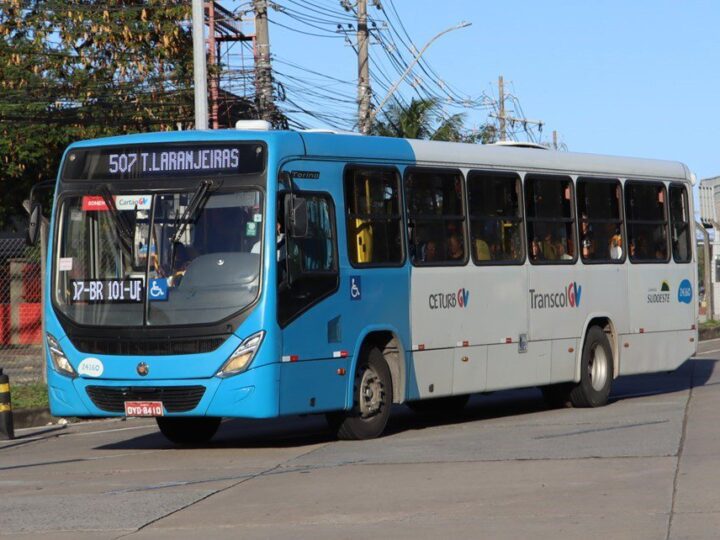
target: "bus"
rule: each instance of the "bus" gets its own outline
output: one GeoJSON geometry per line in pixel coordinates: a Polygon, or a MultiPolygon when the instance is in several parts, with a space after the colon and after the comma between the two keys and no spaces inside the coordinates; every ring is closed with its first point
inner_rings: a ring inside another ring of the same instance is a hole
{"type": "Polygon", "coordinates": [[[81,417],[154,416],[161,432],[174,443],[199,443],[213,438],[223,417],[267,419],[288,415],[323,414],[340,439],[367,439],[383,434],[393,404],[405,403],[417,411],[460,411],[471,394],[521,387],[539,387],[549,404],[593,407],[606,405],[613,380],[622,375],[673,370],[696,352],[697,291],[692,188],[693,176],[685,165],[676,162],[560,152],[545,149],[408,140],[326,132],[239,128],[230,130],[139,134],[73,143],[65,152],[57,178],[49,231],[44,319],[50,406],[53,415],[81,417]]]}

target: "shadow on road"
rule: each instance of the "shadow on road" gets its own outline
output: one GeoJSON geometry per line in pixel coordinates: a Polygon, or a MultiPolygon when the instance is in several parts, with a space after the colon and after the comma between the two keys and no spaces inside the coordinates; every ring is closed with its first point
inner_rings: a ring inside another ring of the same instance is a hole
{"type": "MultiPolygon", "coordinates": [[[[202,446],[203,449],[252,448],[286,448],[308,446],[331,442],[336,439],[328,428],[323,415],[285,417],[265,420],[231,419],[224,421],[212,442],[202,446]]],[[[442,425],[449,425],[537,413],[548,409],[537,388],[528,388],[474,395],[462,411],[451,416],[414,413],[402,405],[395,405],[384,436],[390,436],[407,431],[426,429],[442,425]]],[[[639,397],[674,393],[705,385],[709,379],[718,360],[695,359],[686,362],[675,371],[622,377],[614,382],[611,403],[639,397]]],[[[178,449],[157,432],[98,447],[99,450],[119,450],[178,449]]]]}

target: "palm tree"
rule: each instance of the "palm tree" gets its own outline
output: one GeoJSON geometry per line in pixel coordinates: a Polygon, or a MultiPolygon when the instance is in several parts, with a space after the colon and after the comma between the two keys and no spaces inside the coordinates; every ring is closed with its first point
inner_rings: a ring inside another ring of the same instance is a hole
{"type": "Polygon", "coordinates": [[[464,141],[465,137],[462,131],[464,119],[464,114],[456,114],[449,117],[443,117],[440,103],[437,98],[417,99],[413,98],[408,106],[404,107],[397,103],[391,105],[380,121],[376,119],[371,128],[371,134],[376,135],[417,139],[426,139],[444,141],[464,141]]]}

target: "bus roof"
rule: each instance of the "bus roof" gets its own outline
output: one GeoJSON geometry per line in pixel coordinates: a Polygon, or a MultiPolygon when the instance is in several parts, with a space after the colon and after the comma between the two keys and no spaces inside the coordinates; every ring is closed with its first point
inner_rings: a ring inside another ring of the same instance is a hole
{"type": "Polygon", "coordinates": [[[350,161],[389,161],[401,164],[415,164],[472,168],[546,172],[572,173],[639,178],[658,178],[690,180],[691,174],[683,163],[671,161],[568,152],[502,145],[487,145],[392,138],[322,132],[264,131],[227,129],[222,130],[161,132],[120,136],[82,141],[72,144],[72,148],[94,146],[132,145],[162,143],[262,140],[280,148],[288,157],[297,156],[344,159],[350,161]]]}

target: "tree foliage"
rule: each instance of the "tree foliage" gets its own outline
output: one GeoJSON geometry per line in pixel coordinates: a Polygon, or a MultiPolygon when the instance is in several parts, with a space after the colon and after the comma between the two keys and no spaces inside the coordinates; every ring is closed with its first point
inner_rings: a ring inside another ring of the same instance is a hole
{"type": "Polygon", "coordinates": [[[439,100],[434,98],[424,99],[413,99],[406,107],[396,103],[392,104],[379,120],[375,121],[370,132],[375,135],[416,139],[427,139],[441,141],[480,143],[490,143],[497,140],[496,128],[487,124],[477,131],[467,130],[464,125],[465,115],[461,113],[452,115],[448,117],[443,115],[442,107],[439,100]]]}
{"type": "Polygon", "coordinates": [[[177,122],[187,125],[193,121],[192,73],[192,41],[189,27],[185,22],[190,18],[190,3],[183,0],[4,0],[0,5],[0,228],[7,225],[11,216],[20,213],[20,202],[34,182],[55,177],[63,149],[72,141],[122,133],[176,129],[177,122]]]}

